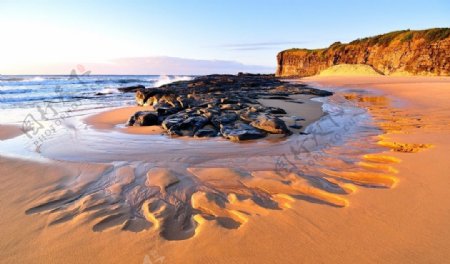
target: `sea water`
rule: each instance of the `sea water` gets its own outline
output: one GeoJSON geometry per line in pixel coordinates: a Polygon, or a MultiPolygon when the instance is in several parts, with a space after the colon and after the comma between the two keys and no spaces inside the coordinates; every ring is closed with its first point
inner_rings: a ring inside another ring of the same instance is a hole
{"type": "Polygon", "coordinates": [[[48,118],[45,113],[55,114],[56,113],[74,116],[98,110],[98,109],[129,105],[134,105],[134,93],[122,93],[117,88],[130,86],[143,85],[146,87],[157,87],[172,82],[182,80],[189,80],[193,78],[192,76],[157,75],[91,75],[87,73],[74,73],[69,75],[0,75],[0,107],[1,111],[0,120],[0,124],[11,123],[22,123],[31,117],[37,121],[41,121],[48,118]]]}

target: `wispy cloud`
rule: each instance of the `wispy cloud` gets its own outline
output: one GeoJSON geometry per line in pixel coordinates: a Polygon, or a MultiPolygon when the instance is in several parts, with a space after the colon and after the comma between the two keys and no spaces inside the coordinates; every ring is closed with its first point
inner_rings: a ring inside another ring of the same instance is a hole
{"type": "Polygon", "coordinates": [[[18,70],[11,69],[5,72],[7,74],[67,74],[77,64],[82,64],[85,68],[90,70],[94,74],[162,74],[185,75],[198,75],[203,74],[226,73],[235,74],[239,72],[264,73],[273,73],[276,67],[271,67],[265,66],[244,64],[236,61],[220,60],[205,60],[182,58],[174,57],[156,56],[154,57],[135,57],[114,59],[106,62],[88,63],[84,63],[81,61],[76,63],[62,63],[44,66],[40,65],[36,65],[28,67],[22,67],[18,70]]]}
{"type": "Polygon", "coordinates": [[[241,43],[227,44],[219,45],[218,47],[224,48],[228,50],[242,51],[261,50],[273,49],[277,49],[283,46],[290,45],[298,46],[301,45],[308,43],[307,41],[275,41],[273,42],[265,42],[245,43],[241,43]]]}

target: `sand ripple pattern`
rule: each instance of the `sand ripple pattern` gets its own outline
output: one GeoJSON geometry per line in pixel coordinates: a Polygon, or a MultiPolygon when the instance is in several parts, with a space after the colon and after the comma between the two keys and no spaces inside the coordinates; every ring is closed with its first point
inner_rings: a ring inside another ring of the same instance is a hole
{"type": "Polygon", "coordinates": [[[68,176],[44,190],[41,198],[26,213],[48,215],[48,226],[64,224],[88,224],[96,233],[111,230],[123,230],[135,232],[157,232],[166,240],[182,240],[192,238],[211,226],[233,230],[238,229],[252,220],[254,216],[266,215],[274,211],[290,210],[294,203],[307,202],[341,208],[350,206],[350,197],[357,189],[370,188],[389,189],[398,184],[397,170],[394,165],[402,161],[390,152],[414,153],[432,146],[421,142],[389,142],[389,134],[402,132],[424,126],[421,116],[405,116],[393,109],[388,99],[358,91],[344,91],[333,96],[324,106],[328,114],[307,128],[306,135],[296,135],[284,141],[270,145],[244,147],[238,144],[233,145],[235,151],[225,148],[224,153],[201,158],[194,153],[189,158],[185,155],[164,158],[152,157],[146,160],[91,163],[80,163],[69,161],[60,161],[68,172],[68,176]]]}

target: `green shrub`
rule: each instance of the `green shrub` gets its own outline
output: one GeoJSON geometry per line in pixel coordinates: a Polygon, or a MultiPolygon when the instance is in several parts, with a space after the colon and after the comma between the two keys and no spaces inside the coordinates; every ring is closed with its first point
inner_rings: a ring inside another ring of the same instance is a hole
{"type": "Polygon", "coordinates": [[[450,28],[433,28],[435,29],[431,29],[424,32],[424,38],[428,41],[437,41],[442,40],[449,37],[450,35],[450,28]]]}
{"type": "Polygon", "coordinates": [[[399,31],[395,31],[388,33],[380,35],[370,38],[369,43],[370,45],[374,45],[389,46],[393,40],[400,36],[401,35],[406,32],[409,32],[409,30],[401,30],[399,31]]]}
{"type": "Polygon", "coordinates": [[[328,47],[331,49],[337,48],[342,45],[344,45],[342,43],[338,41],[339,42],[335,42],[328,47]]]}
{"type": "Polygon", "coordinates": [[[414,33],[410,31],[403,35],[400,41],[403,43],[404,42],[409,42],[413,39],[414,33]]]}
{"type": "MultiPolygon", "coordinates": [[[[442,40],[450,37],[450,28],[432,28],[434,29],[422,30],[405,30],[395,31],[388,33],[365,38],[357,39],[349,43],[353,45],[364,44],[371,46],[377,45],[384,46],[389,46],[394,40],[398,40],[402,43],[407,41],[411,41],[416,38],[423,38],[427,41],[430,42],[442,40]]],[[[320,56],[325,56],[326,51],[329,50],[339,51],[345,49],[348,44],[344,44],[340,42],[335,42],[330,45],[328,49],[317,49],[313,50],[309,49],[303,49],[293,48],[286,51],[301,51],[309,53],[316,54],[320,56]]]]}

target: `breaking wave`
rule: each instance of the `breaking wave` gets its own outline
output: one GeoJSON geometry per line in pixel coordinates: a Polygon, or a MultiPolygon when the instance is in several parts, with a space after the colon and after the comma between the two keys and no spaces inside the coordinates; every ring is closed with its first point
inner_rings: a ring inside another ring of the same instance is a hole
{"type": "Polygon", "coordinates": [[[154,87],[160,87],[160,86],[174,82],[181,81],[186,81],[191,80],[194,78],[191,76],[173,76],[161,75],[158,80],[154,83],[154,87]]]}

